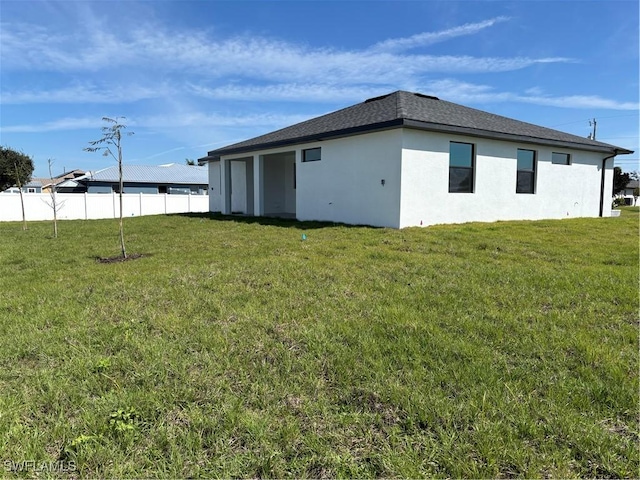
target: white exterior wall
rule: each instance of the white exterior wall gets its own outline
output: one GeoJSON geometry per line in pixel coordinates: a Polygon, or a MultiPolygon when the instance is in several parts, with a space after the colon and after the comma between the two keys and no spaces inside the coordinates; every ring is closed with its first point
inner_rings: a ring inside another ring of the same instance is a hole
{"type": "Polygon", "coordinates": [[[296,188],[294,188],[294,173],[297,174],[297,164],[294,172],[294,165],[296,161],[295,151],[292,155],[288,155],[283,159],[284,169],[284,212],[296,212],[296,188]]]}
{"type": "MultiPolygon", "coordinates": [[[[123,194],[123,216],[127,217],[148,215],[196,212],[208,212],[209,201],[206,195],[135,194],[123,194]]],[[[62,220],[69,219],[92,219],[115,218],[119,217],[119,198],[117,194],[66,194],[56,193],[57,218],[62,220]]],[[[53,212],[50,194],[43,194],[24,193],[25,214],[27,221],[53,220],[53,212]]],[[[22,214],[19,194],[0,194],[0,221],[22,221],[22,214]]]]}
{"type": "MultiPolygon", "coordinates": [[[[263,179],[257,183],[264,189],[260,202],[265,201],[260,211],[267,213],[295,212],[298,220],[318,220],[398,228],[400,211],[400,165],[402,141],[402,134],[399,129],[356,136],[253,152],[254,158],[260,158],[263,179]],[[303,149],[321,147],[321,161],[301,162],[303,149]],[[293,188],[293,164],[295,160],[296,166],[296,189],[293,188]],[[275,154],[285,154],[273,162],[275,154]],[[380,183],[384,178],[385,186],[380,183]]],[[[219,162],[211,162],[209,168],[209,199],[220,189],[215,187],[220,180],[219,162]]],[[[228,155],[221,160],[231,163],[237,159],[245,158],[247,154],[228,155]]],[[[210,200],[211,208],[218,206],[218,201],[210,200]]]]}
{"type": "MultiPolygon", "coordinates": [[[[575,217],[599,217],[602,161],[606,154],[527,144],[405,129],[403,133],[402,174],[402,191],[400,227],[479,221],[487,222],[501,220],[570,218],[575,217]],[[474,144],[476,153],[474,193],[448,193],[449,169],[449,141],[465,142],[474,144]],[[516,194],[517,148],[537,151],[536,185],[535,194],[516,194]],[[551,152],[571,153],[572,165],[556,165],[551,163],[551,152]]],[[[610,196],[612,177],[612,159],[607,161],[604,216],[610,216],[610,196]]]]}
{"type": "Polygon", "coordinates": [[[319,220],[398,228],[400,215],[400,195],[402,132],[398,129],[366,134],[296,146],[298,150],[321,147],[321,161],[297,163],[297,219],[302,220],[319,220]],[[386,181],[383,186],[381,180],[386,181]]]}
{"type": "Polygon", "coordinates": [[[209,191],[208,189],[209,207],[209,212],[220,212],[222,209],[221,186],[220,161],[216,161],[214,162],[209,162],[208,165],[209,191]]]}
{"type": "MultiPolygon", "coordinates": [[[[599,216],[602,161],[606,154],[561,148],[417,130],[405,128],[384,131],[253,152],[253,167],[256,213],[296,212],[296,219],[340,222],[397,228],[477,221],[488,222],[502,220],[545,219],[599,216]],[[475,145],[474,193],[449,193],[449,145],[451,141],[471,143],[475,145]],[[535,194],[516,194],[517,148],[536,150],[535,194]],[[302,150],[321,147],[321,161],[302,162],[302,150]],[[556,165],[551,163],[551,152],[571,154],[571,165],[556,165]],[[296,190],[292,189],[294,153],[296,166],[296,190]],[[283,175],[290,183],[282,184],[283,175]]],[[[209,211],[222,211],[220,162],[210,162],[209,167],[209,211]]],[[[608,159],[606,172],[603,216],[608,217],[611,212],[610,194],[613,176],[613,159],[608,159]]],[[[222,158],[229,166],[246,157],[246,153],[222,158]]],[[[235,194],[236,183],[234,171],[231,166],[235,194]]]]}

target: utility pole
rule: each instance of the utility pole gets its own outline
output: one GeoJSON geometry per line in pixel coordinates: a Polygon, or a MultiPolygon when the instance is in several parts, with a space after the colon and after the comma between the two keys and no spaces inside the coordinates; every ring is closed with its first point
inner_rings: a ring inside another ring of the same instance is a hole
{"type": "Polygon", "coordinates": [[[589,125],[593,127],[592,133],[590,134],[589,138],[593,140],[596,140],[596,127],[597,123],[595,118],[591,119],[593,120],[589,120],[589,125]]]}

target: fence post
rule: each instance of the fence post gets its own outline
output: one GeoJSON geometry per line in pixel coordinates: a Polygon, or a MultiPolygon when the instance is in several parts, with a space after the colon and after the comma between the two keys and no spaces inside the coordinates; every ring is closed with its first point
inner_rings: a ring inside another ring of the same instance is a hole
{"type": "Polygon", "coordinates": [[[139,194],[139,215],[142,216],[143,216],[142,200],[142,196],[143,194],[141,191],[139,194]]]}
{"type": "Polygon", "coordinates": [[[85,216],[85,220],[88,220],[88,201],[87,192],[84,192],[84,206],[85,216]]]}

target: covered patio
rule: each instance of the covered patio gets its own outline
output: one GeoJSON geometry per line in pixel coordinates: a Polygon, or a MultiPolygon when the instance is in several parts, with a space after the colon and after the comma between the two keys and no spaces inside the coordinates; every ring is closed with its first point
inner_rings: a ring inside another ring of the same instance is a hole
{"type": "MultiPolygon", "coordinates": [[[[289,218],[296,218],[296,150],[283,152],[234,158],[220,158],[217,167],[210,168],[210,176],[219,176],[219,209],[223,214],[240,214],[252,216],[265,216],[289,218]]],[[[213,181],[209,182],[214,185],[218,182],[213,181]]]]}

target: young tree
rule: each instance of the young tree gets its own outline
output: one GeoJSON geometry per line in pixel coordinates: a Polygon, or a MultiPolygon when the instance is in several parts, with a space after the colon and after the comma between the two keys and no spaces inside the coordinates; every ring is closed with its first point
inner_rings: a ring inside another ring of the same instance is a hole
{"type": "Polygon", "coordinates": [[[57,238],[58,234],[57,223],[57,217],[58,205],[56,199],[56,186],[53,179],[52,170],[52,160],[48,159],[49,174],[52,183],[50,189],[51,201],[50,205],[53,211],[54,227],[54,238],[57,238]]]}
{"type": "Polygon", "coordinates": [[[614,167],[613,190],[612,194],[615,196],[624,190],[630,181],[630,173],[623,173],[620,167],[614,167]]]}
{"type": "Polygon", "coordinates": [[[22,217],[23,221],[23,226],[22,228],[24,232],[28,229],[27,225],[25,209],[24,204],[24,199],[23,192],[22,188],[23,186],[21,181],[20,168],[17,162],[14,163],[15,168],[15,172],[16,184],[17,185],[20,197],[22,217]]]}
{"type": "MultiPolygon", "coordinates": [[[[120,208],[119,223],[121,249],[122,257],[126,259],[127,257],[124,238],[123,219],[123,186],[122,163],[122,131],[126,129],[126,125],[120,123],[120,119],[124,120],[124,117],[108,118],[110,117],[103,117],[103,121],[107,123],[102,129],[102,137],[97,140],[89,142],[90,147],[87,147],[82,150],[90,152],[103,151],[103,156],[110,156],[118,162],[119,176],[119,204],[120,208]]],[[[133,135],[133,132],[127,132],[128,136],[133,135]]]]}

